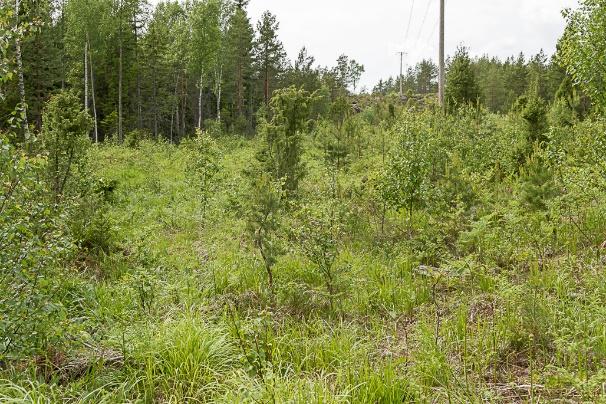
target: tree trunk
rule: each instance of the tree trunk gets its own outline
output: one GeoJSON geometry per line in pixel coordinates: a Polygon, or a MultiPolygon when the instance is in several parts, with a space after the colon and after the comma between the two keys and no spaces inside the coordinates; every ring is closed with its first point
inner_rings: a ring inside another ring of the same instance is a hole
{"type": "Polygon", "coordinates": [[[198,122],[197,126],[201,131],[202,127],[202,112],[203,92],[203,75],[201,75],[200,78],[199,87],[198,108],[198,122]]]}
{"type": "MultiPolygon", "coordinates": [[[[142,107],[141,86],[141,77],[140,72],[139,63],[135,63],[136,68],[137,104],[137,116],[138,128],[143,129],[142,107]]],[[[134,44],[135,52],[135,60],[139,62],[138,46],[138,42],[139,38],[138,34],[137,17],[135,10],[133,18],[134,26],[135,46],[134,44]]]]}
{"type": "Polygon", "coordinates": [[[95,143],[99,143],[98,130],[98,124],[96,104],[95,94],[94,75],[93,69],[92,56],[90,50],[90,44],[88,44],[89,52],[88,52],[91,87],[92,105],[93,109],[94,127],[94,133],[95,143]]]}
{"type": "Polygon", "coordinates": [[[157,141],[158,139],[159,134],[158,131],[158,115],[157,94],[157,81],[156,76],[157,75],[153,74],[153,104],[154,112],[153,110],[154,118],[154,136],[157,141]]]}
{"type": "Polygon", "coordinates": [[[175,86],[175,90],[174,94],[176,106],[175,104],[175,111],[171,115],[170,141],[172,145],[173,141],[173,126],[176,120],[176,130],[178,134],[179,120],[179,116],[178,112],[179,110],[179,106],[178,97],[177,99],[178,92],[179,74],[177,73],[176,77],[175,86]]]}
{"type": "Polygon", "coordinates": [[[173,133],[174,115],[174,111],[171,111],[171,120],[170,129],[170,133],[169,137],[171,145],[173,142],[173,133]]]}
{"type": "Polygon", "coordinates": [[[123,78],[122,63],[123,51],[122,47],[122,43],[120,41],[119,52],[119,72],[118,107],[118,136],[120,144],[123,140],[122,114],[122,84],[123,78]]]}
{"type": "MultiPolygon", "coordinates": [[[[61,48],[61,58],[60,56],[61,64],[61,89],[63,90],[65,86],[66,69],[65,64],[65,43],[62,43],[61,48]]],[[[65,0],[62,0],[61,5],[61,38],[65,38],[65,0]]]]}
{"type": "MultiPolygon", "coordinates": [[[[23,117],[23,123],[25,138],[26,142],[30,140],[30,136],[27,113],[27,104],[23,71],[21,44],[21,40],[18,33],[15,36],[15,41],[17,65],[19,86],[20,100],[23,117]]],[[[20,0],[15,0],[15,27],[18,32],[19,27],[20,0]]]]}
{"type": "Polygon", "coordinates": [[[187,83],[188,85],[187,70],[184,73],[184,78],[182,82],[182,104],[181,102],[182,108],[181,118],[182,120],[181,124],[181,128],[180,139],[181,139],[185,136],[186,132],[186,124],[188,97],[188,92],[187,83]]]}
{"type": "Polygon", "coordinates": [[[217,119],[220,124],[221,120],[221,108],[222,86],[222,71],[223,67],[221,66],[218,71],[215,71],[216,91],[217,101],[216,99],[217,119]]]}
{"type": "Polygon", "coordinates": [[[239,60],[238,62],[237,69],[237,78],[236,76],[237,84],[237,110],[238,116],[241,116],[243,112],[243,90],[244,92],[243,85],[243,74],[242,70],[243,70],[242,64],[239,60]]]}
{"type": "Polygon", "coordinates": [[[89,93],[88,86],[88,79],[89,75],[88,70],[88,33],[86,33],[86,38],[84,46],[84,109],[87,113],[88,112],[89,106],[88,97],[89,93]]]}
{"type": "Polygon", "coordinates": [[[123,140],[122,103],[122,96],[123,74],[123,54],[122,31],[122,1],[119,1],[119,17],[120,21],[119,32],[119,69],[118,76],[119,74],[118,93],[118,139],[121,144],[123,140]]]}
{"type": "Polygon", "coordinates": [[[268,106],[269,104],[269,70],[267,66],[266,65],[265,71],[264,90],[264,97],[265,105],[268,106]]]}
{"type": "Polygon", "coordinates": [[[153,104],[154,112],[153,110],[154,116],[154,137],[158,140],[159,133],[158,132],[158,118],[157,113],[158,115],[157,94],[157,79],[155,74],[152,74],[153,78],[153,104]]]}

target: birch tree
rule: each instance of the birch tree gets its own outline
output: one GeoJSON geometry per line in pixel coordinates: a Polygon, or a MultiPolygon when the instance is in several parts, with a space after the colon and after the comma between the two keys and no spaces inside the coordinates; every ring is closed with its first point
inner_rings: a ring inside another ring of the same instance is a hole
{"type": "Polygon", "coordinates": [[[221,49],[222,35],[221,15],[223,11],[223,2],[220,0],[204,0],[206,1],[194,3],[190,16],[192,38],[190,43],[192,56],[192,68],[199,79],[198,86],[198,106],[197,127],[201,129],[203,122],[203,91],[212,78],[212,71],[221,55],[219,53],[221,49]]]}

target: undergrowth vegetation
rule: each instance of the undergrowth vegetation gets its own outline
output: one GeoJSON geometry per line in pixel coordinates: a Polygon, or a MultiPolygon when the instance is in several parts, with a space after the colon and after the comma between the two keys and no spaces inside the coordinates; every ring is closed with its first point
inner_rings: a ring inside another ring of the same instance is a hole
{"type": "MultiPolygon", "coordinates": [[[[29,250],[20,273],[4,272],[23,283],[2,283],[2,349],[0,402],[417,402],[436,401],[462,402],[566,399],[596,402],[604,398],[606,347],[604,267],[606,249],[606,122],[597,116],[572,125],[548,126],[538,139],[525,114],[495,115],[478,108],[464,108],[453,114],[381,105],[379,100],[362,112],[314,123],[273,119],[266,135],[249,140],[227,134],[214,139],[204,133],[180,146],[143,140],[135,147],[107,144],[87,148],[66,191],[49,197],[48,205],[36,203],[57,181],[44,181],[48,151],[31,158],[3,142],[2,266],[24,259],[19,251],[29,250]],[[85,180],[94,183],[92,195],[77,184],[85,180]],[[39,222],[36,214],[58,219],[39,222]],[[37,206],[59,209],[53,215],[37,206]]],[[[287,106],[311,95],[285,89],[283,105],[287,106]]]]}
{"type": "Polygon", "coordinates": [[[433,63],[425,60],[408,73],[407,95],[393,93],[396,81],[380,82],[374,94],[356,93],[364,67],[343,54],[334,69],[316,67],[304,47],[293,66],[287,66],[275,16],[267,11],[255,32],[246,13],[247,0],[162,2],[148,21],[144,2],[70,1],[52,1],[0,3],[0,146],[0,403],[347,403],[606,402],[606,98],[604,88],[606,0],[581,0],[578,9],[564,12],[568,25],[551,63],[542,52],[530,61],[474,59],[462,46],[448,62],[445,101],[434,98],[433,63]]]}

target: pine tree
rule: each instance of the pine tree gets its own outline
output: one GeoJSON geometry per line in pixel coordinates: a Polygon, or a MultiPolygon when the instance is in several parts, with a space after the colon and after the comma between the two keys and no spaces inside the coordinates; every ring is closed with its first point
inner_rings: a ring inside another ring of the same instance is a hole
{"type": "Polygon", "coordinates": [[[416,92],[419,94],[427,94],[437,92],[437,81],[438,69],[437,65],[430,60],[425,59],[418,63],[415,68],[416,84],[416,92]]]}
{"type": "Polygon", "coordinates": [[[42,110],[47,97],[61,81],[61,57],[59,45],[62,41],[61,33],[53,19],[58,10],[53,0],[42,0],[34,2],[22,2],[22,12],[29,19],[35,22],[37,29],[31,30],[29,35],[22,42],[24,74],[27,79],[25,83],[29,117],[37,129],[41,129],[42,121],[42,110]]]}
{"type": "Polygon", "coordinates": [[[304,46],[299,52],[294,64],[288,71],[286,75],[286,81],[289,85],[293,85],[299,88],[303,88],[311,93],[320,88],[319,72],[314,66],[315,62],[315,58],[309,54],[307,49],[304,46]]]}
{"type": "Polygon", "coordinates": [[[357,86],[358,85],[362,75],[366,71],[363,65],[352,59],[349,63],[348,70],[349,81],[353,87],[353,91],[356,92],[357,86]]]}
{"type": "Polygon", "coordinates": [[[261,74],[263,78],[263,93],[265,105],[268,105],[271,97],[271,86],[278,76],[284,69],[284,60],[286,56],[283,45],[277,37],[277,33],[279,26],[275,16],[268,11],[265,11],[257,25],[258,38],[255,43],[256,60],[261,74]]]}

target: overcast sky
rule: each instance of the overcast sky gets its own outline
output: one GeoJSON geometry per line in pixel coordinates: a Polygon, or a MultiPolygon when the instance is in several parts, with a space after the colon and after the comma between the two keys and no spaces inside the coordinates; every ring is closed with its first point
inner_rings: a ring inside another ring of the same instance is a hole
{"type": "MultiPolygon", "coordinates": [[[[279,35],[284,44],[290,58],[294,59],[302,46],[306,46],[319,64],[332,66],[339,55],[344,53],[365,65],[366,70],[361,83],[371,88],[379,79],[398,74],[400,57],[395,54],[400,50],[408,51],[407,64],[413,64],[424,58],[437,58],[439,0],[251,0],[248,10],[254,26],[264,10],[268,10],[277,15],[280,26],[279,35]]],[[[459,44],[467,45],[473,55],[487,54],[504,57],[519,53],[536,54],[542,48],[549,54],[554,53],[556,43],[565,26],[561,13],[564,8],[577,6],[578,0],[446,0],[446,53],[451,55],[459,44]]]]}

